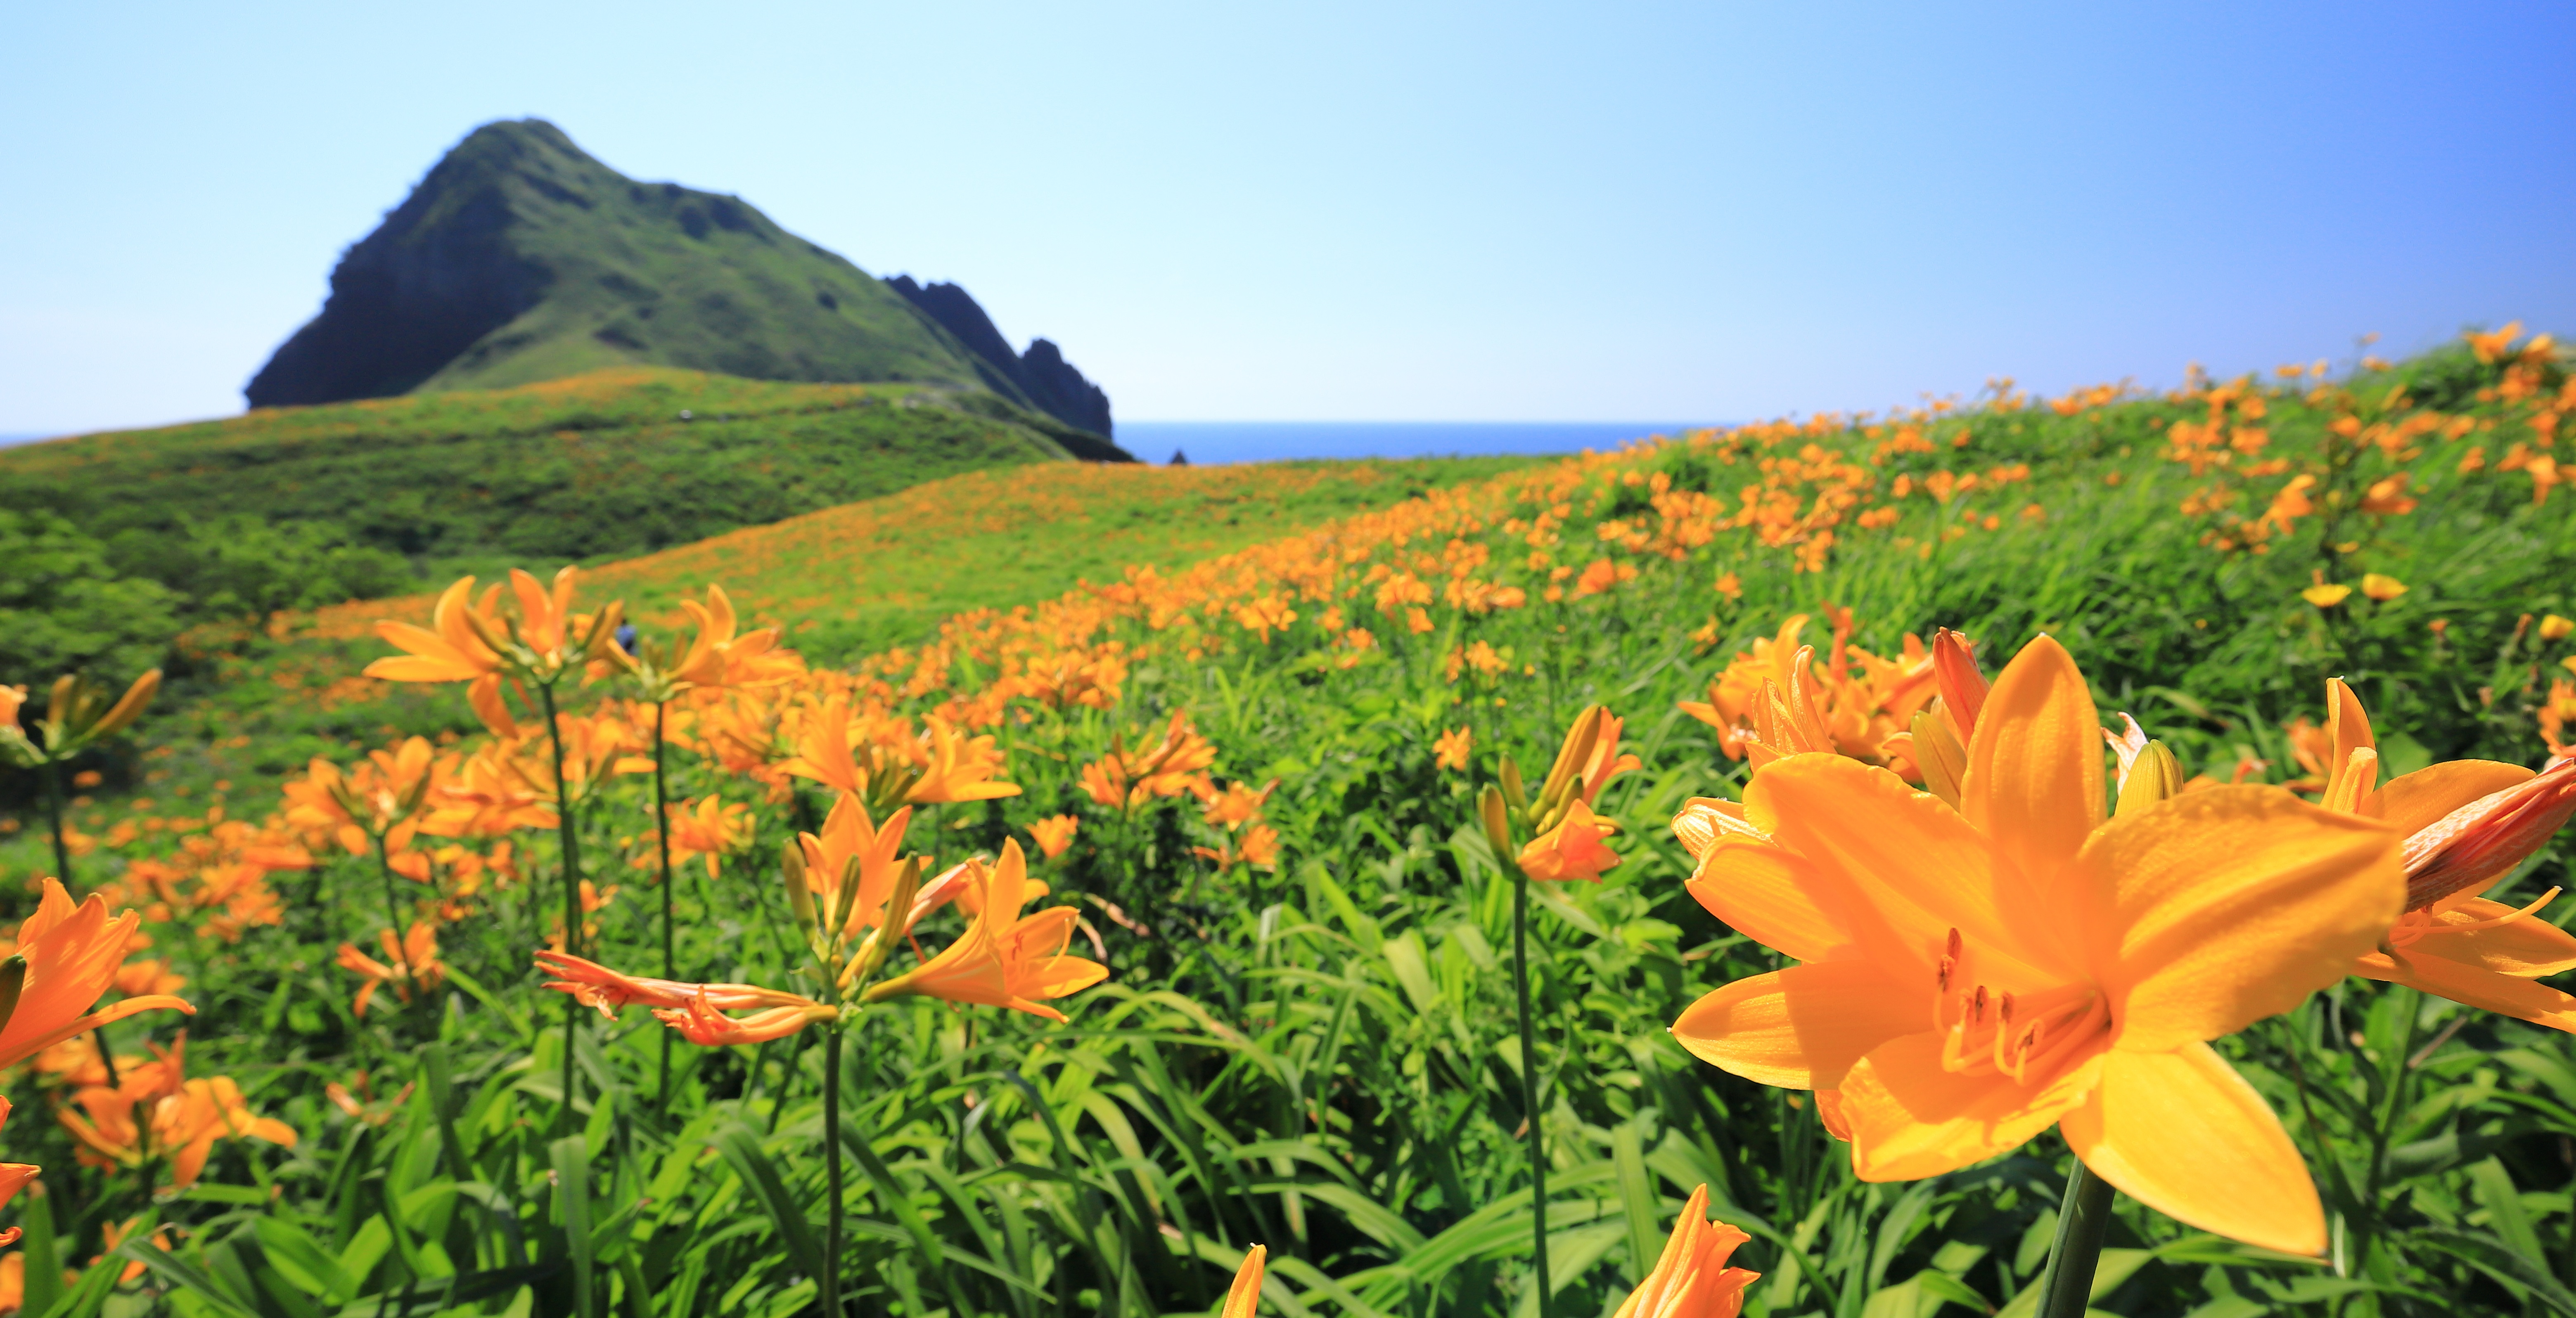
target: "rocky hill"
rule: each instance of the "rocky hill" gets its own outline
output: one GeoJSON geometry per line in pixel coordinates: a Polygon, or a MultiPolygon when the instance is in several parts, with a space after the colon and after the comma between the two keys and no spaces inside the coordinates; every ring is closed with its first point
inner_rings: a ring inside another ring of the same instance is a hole
{"type": "Polygon", "coordinates": [[[817,382],[908,382],[986,390],[1104,437],[1110,432],[1107,398],[1043,340],[1017,355],[963,289],[942,284],[926,304],[778,225],[740,198],[627,178],[586,154],[553,124],[532,119],[484,124],[451,150],[377,229],[343,254],[322,311],[282,345],[244,391],[254,409],[456,389],[504,388],[624,365],[675,366],[761,380],[817,382]]]}

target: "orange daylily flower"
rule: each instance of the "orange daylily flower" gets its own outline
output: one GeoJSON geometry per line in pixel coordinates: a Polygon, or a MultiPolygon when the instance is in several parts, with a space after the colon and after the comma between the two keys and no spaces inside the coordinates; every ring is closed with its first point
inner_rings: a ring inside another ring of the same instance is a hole
{"type": "Polygon", "coordinates": [[[1707,1186],[1696,1187],[1652,1271],[1621,1304],[1613,1318],[1733,1318],[1741,1311],[1744,1290],[1763,1274],[1727,1265],[1733,1251],[1751,1239],[1742,1229],[1707,1218],[1707,1186]]]}
{"type": "Polygon", "coordinates": [[[425,738],[413,736],[390,751],[377,749],[347,775],[327,759],[313,758],[304,779],[284,784],[283,791],[289,803],[286,819],[311,833],[330,833],[350,855],[365,855],[371,841],[381,836],[390,852],[407,848],[436,792],[454,774],[454,756],[438,757],[425,738]]]}
{"type": "Polygon", "coordinates": [[[1472,733],[1467,727],[1447,729],[1435,740],[1435,768],[1447,771],[1464,771],[1468,766],[1473,742],[1472,733]]]}
{"type": "Polygon", "coordinates": [[[1029,830],[1044,858],[1052,859],[1061,854],[1068,848],[1078,829],[1078,820],[1070,814],[1061,814],[1042,819],[1031,825],[1029,830]]]}
{"type": "Polygon", "coordinates": [[[591,961],[559,951],[541,950],[534,955],[539,970],[559,977],[546,982],[545,987],[568,994],[613,1020],[621,1008],[639,1003],[655,1009],[679,1009],[694,1000],[703,1000],[719,1011],[817,1004],[803,995],[746,984],[722,983],[691,983],[628,975],[591,961]]]}
{"type": "Polygon", "coordinates": [[[961,939],[915,969],[870,987],[863,996],[869,1003],[914,993],[952,1001],[1011,1008],[1061,1022],[1067,1018],[1042,1000],[1066,997],[1107,977],[1107,967],[1065,953],[1078,915],[1072,906],[1056,907],[1022,918],[1019,910],[1029,896],[1024,859],[1016,840],[1009,840],[994,866],[982,871],[982,906],[961,939]]]}
{"type": "Polygon", "coordinates": [[[783,635],[776,626],[737,636],[738,618],[729,598],[719,585],[709,584],[705,603],[683,597],[679,604],[696,625],[688,646],[665,666],[656,661],[664,657],[657,647],[639,647],[642,653],[630,653],[612,634],[605,647],[609,662],[641,680],[649,700],[664,701],[690,690],[732,688],[785,681],[803,669],[803,660],[793,652],[777,648],[783,635]]]}
{"type": "Polygon", "coordinates": [[[1254,1244],[1247,1252],[1230,1286],[1217,1318],[1255,1318],[1260,1291],[1264,1280],[1267,1247],[1254,1244]]]}
{"type": "Polygon", "coordinates": [[[140,1167],[150,1157],[166,1154],[172,1157],[173,1189],[183,1190],[193,1184],[216,1139],[254,1137],[289,1148],[298,1141],[294,1129],[251,1112],[236,1083],[228,1077],[189,1080],[184,1077],[185,1033],[166,1049],[155,1046],[151,1061],[126,1060],[117,1086],[86,1085],[73,1096],[78,1112],[66,1109],[57,1113],[58,1122],[80,1143],[82,1162],[103,1166],[140,1167]],[[151,1126],[148,1143],[142,1137],[142,1122],[151,1126]]]}
{"type": "MultiPolygon", "coordinates": [[[[39,1166],[30,1164],[0,1163],[0,1206],[5,1206],[22,1189],[37,1178],[41,1170],[39,1166]]],[[[0,1232],[0,1246],[5,1246],[16,1242],[22,1234],[22,1229],[14,1227],[0,1232]]],[[[0,1097],[0,1126],[5,1126],[12,1107],[5,1097],[0,1097]]],[[[13,1254],[5,1261],[15,1261],[19,1256],[13,1254]]]]}
{"type": "Polygon", "coordinates": [[[500,610],[501,584],[489,586],[479,601],[471,598],[474,577],[462,577],[443,591],[433,609],[432,628],[385,620],[376,624],[378,635],[406,653],[373,661],[363,675],[400,682],[477,682],[495,689],[504,673],[550,684],[568,670],[595,657],[616,630],[623,605],[614,601],[594,616],[571,612],[578,569],[567,565],[548,587],[523,570],[512,569],[508,585],[518,609],[515,618],[500,610]]]}
{"type": "Polygon", "coordinates": [[[366,955],[354,943],[344,942],[337,948],[336,965],[365,977],[353,1003],[353,1013],[362,1020],[378,987],[390,985],[397,999],[408,1006],[416,992],[433,992],[444,982],[445,968],[439,958],[435,926],[425,921],[413,922],[399,946],[390,927],[376,931],[386,959],[383,963],[366,955]]]}
{"type": "Polygon", "coordinates": [[[1834,628],[1831,649],[1823,660],[1797,640],[1810,615],[1792,614],[1774,637],[1757,639],[1749,652],[1739,652],[1709,685],[1707,702],[1680,702],[1681,711],[1718,730],[1720,750],[1735,760],[1762,746],[1777,747],[1780,741],[1759,732],[1773,699],[1766,690],[1775,686],[1792,711],[1807,709],[1806,736],[1815,749],[1835,750],[1863,761],[1904,768],[1890,739],[1902,738],[1912,719],[1935,694],[1935,658],[1916,635],[1907,635],[1901,658],[1888,660],[1847,642],[1854,627],[1851,610],[1826,607],[1834,628]]]}
{"type": "Polygon", "coordinates": [[[2212,787],[2105,819],[2101,724],[2082,675],[2058,643],[2043,636],[2024,648],[1986,694],[1967,748],[1960,808],[1910,789],[1892,773],[1826,754],[1793,755],[1756,772],[1745,793],[1741,832],[1716,825],[1717,811],[1683,812],[1710,836],[1688,890],[1722,921],[1803,964],[1732,983],[1698,1000],[1674,1025],[1675,1037],[1703,1060],[1765,1084],[1838,1091],[1856,1170],[1867,1181],[1940,1174],[2016,1147],[2056,1124],[2078,1156],[2119,1190],[2190,1225],[2276,1249],[2315,1254],[2326,1245],[2323,1209],[2294,1144],[2258,1095],[2208,1044],[2331,984],[2378,941],[2405,901],[2397,833],[2267,787],[2212,787]]]}
{"type": "Polygon", "coordinates": [[[551,786],[540,788],[513,743],[498,742],[485,746],[465,760],[456,776],[434,791],[435,808],[422,828],[438,836],[498,836],[524,828],[554,828],[559,820],[550,804],[551,786]]]}
{"type": "Polygon", "coordinates": [[[38,735],[31,738],[19,722],[19,712],[27,693],[23,686],[0,686],[0,756],[29,767],[67,761],[81,750],[132,725],[157,692],[163,675],[158,668],[145,672],[111,703],[109,695],[113,688],[79,673],[59,676],[50,689],[45,719],[38,726],[38,735]]]}
{"type": "Polygon", "coordinates": [[[798,834],[805,883],[822,911],[838,910],[846,883],[857,885],[842,932],[852,938],[883,921],[884,907],[894,893],[903,864],[896,858],[913,811],[907,806],[897,809],[880,828],[875,824],[859,795],[844,791],[827,816],[821,832],[798,834]]]}
{"type": "Polygon", "coordinates": [[[48,877],[37,911],[22,923],[15,936],[15,953],[27,959],[26,977],[18,1001],[0,1029],[0,1069],[13,1065],[63,1040],[148,1010],[171,1009],[194,1015],[194,1007],[173,995],[154,993],[130,996],[97,1012],[87,1010],[115,984],[141,917],[132,910],[110,917],[104,899],[95,893],[75,906],[58,880],[48,877]]]}
{"type": "Polygon", "coordinates": [[[1544,881],[1579,880],[1598,883],[1601,873],[1620,864],[1622,859],[1603,844],[1603,840],[1617,830],[1615,822],[1593,814],[1580,796],[1570,801],[1565,817],[1553,828],[1524,845],[1516,860],[1528,878],[1544,881]]]}
{"type": "MultiPolygon", "coordinates": [[[[669,848],[674,864],[703,856],[710,879],[720,877],[720,858],[748,844],[754,834],[748,805],[726,802],[712,795],[690,802],[675,803],[669,807],[669,848]]],[[[638,857],[636,868],[647,868],[651,863],[650,857],[638,857]]]]}
{"type": "Polygon", "coordinates": [[[2408,881],[2406,907],[2376,949],[2358,957],[2352,972],[2576,1034],[2576,997],[2533,981],[2576,967],[2576,936],[2534,917],[2559,892],[2555,888],[2521,908],[2482,897],[2557,833],[2576,812],[2576,758],[2557,757],[2543,773],[2496,761],[2449,760],[2377,785],[2378,756],[2368,714],[2345,682],[2329,678],[2326,736],[2332,770],[2324,786],[2323,805],[2391,825],[2405,838],[2402,862],[2408,881]]]}
{"type": "Polygon", "coordinates": [[[1005,764],[992,735],[964,737],[941,716],[932,713],[924,718],[929,734],[928,761],[904,795],[905,802],[917,804],[938,804],[1001,798],[1022,794],[1019,786],[997,779],[1005,764]]]}

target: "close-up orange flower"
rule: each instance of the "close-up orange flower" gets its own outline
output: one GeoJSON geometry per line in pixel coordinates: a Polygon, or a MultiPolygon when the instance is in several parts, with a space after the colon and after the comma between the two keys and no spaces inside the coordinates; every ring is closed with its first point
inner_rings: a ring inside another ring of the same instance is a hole
{"type": "Polygon", "coordinates": [[[1866,1180],[1914,1179],[1956,1169],[2017,1147],[2056,1124],[2084,1163],[2121,1191],[2190,1225],[2271,1248],[2314,1254],[2326,1245],[2324,1213],[2302,1160],[2274,1114],[2207,1042],[2294,1006],[2375,946],[2405,903],[2400,839],[2393,830],[2262,787],[2212,787],[2105,819],[2102,728],[2082,675],[2060,645],[2044,636],[2028,644],[1987,691],[1969,742],[1960,808],[1910,789],[1894,774],[1827,753],[1792,755],[1756,772],[1744,793],[1744,832],[1719,831],[1708,841],[1688,890],[1719,919],[1801,964],[1727,985],[1696,1001],[1673,1026],[1676,1039],[1705,1061],[1764,1084],[1839,1092],[1856,1171],[1866,1180]]]}
{"type": "Polygon", "coordinates": [[[131,910],[110,917],[105,899],[95,893],[76,905],[58,880],[46,878],[37,910],[15,931],[14,954],[26,958],[25,983],[0,1033],[0,1068],[13,1065],[64,1040],[146,1011],[169,1009],[194,1015],[194,1007],[174,995],[154,993],[129,996],[99,1011],[88,1010],[114,986],[141,918],[131,910]]]}
{"type": "Polygon", "coordinates": [[[1734,1250],[1752,1239],[1742,1229],[1708,1218],[1708,1188],[1703,1184],[1694,1190],[1653,1268],[1620,1305],[1613,1318],[1734,1318],[1741,1310],[1745,1289],[1763,1274],[1728,1265],[1734,1250]]]}
{"type": "Polygon", "coordinates": [[[983,871],[980,909],[964,935],[921,966],[871,987],[864,996],[870,1003],[904,995],[922,995],[953,1001],[1014,1009],[1056,1021],[1067,1019],[1045,1001],[1069,996],[1107,977],[1107,967],[1066,953],[1078,912],[1072,906],[1058,906],[1022,918],[1020,910],[1029,895],[1023,856],[1015,840],[1005,842],[999,860],[983,871]]]}
{"type": "Polygon", "coordinates": [[[2332,769],[2322,788],[2324,806],[2387,824],[2404,838],[2402,862],[2408,883],[2405,908],[2377,947],[2356,959],[2353,974],[2391,982],[2551,1028],[2576,1033],[2576,997],[2535,981],[2576,967],[2576,937],[2536,916],[2559,892],[2554,888],[2520,907],[2481,896],[2558,833],[2576,811],[2576,758],[2556,757],[2543,772],[2491,760],[2444,761],[2380,784],[2374,731],[2359,699],[2341,679],[2328,679],[2323,761],[2332,769]]]}

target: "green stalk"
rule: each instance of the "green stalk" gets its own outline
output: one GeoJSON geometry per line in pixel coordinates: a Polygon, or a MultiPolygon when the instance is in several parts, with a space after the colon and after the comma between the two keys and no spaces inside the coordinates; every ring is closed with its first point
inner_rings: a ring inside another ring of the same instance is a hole
{"type": "MultiPolygon", "coordinates": [[[[59,761],[49,757],[45,762],[43,775],[58,879],[68,894],[73,881],[69,854],[66,841],[59,761]]],[[[105,1071],[109,1088],[117,1089],[122,1085],[104,1025],[94,1028],[93,1037],[105,1071]]],[[[149,1188],[147,1184],[145,1200],[149,1203],[149,1188]]]]}
{"type": "MultiPolygon", "coordinates": [[[[565,900],[564,950],[568,955],[581,955],[578,846],[571,793],[564,774],[564,746],[551,682],[537,685],[547,723],[557,792],[559,848],[563,869],[565,900]]],[[[568,1123],[573,1119],[576,1081],[574,1041],[579,1019],[579,1003],[566,994],[562,1091],[563,1116],[568,1123]]]]}
{"type": "Polygon", "coordinates": [[[380,871],[397,960],[412,988],[420,987],[409,958],[406,929],[399,917],[399,905],[394,873],[391,869],[386,834],[379,833],[375,839],[380,871]]]}
{"type": "Polygon", "coordinates": [[[1543,1139],[1529,981],[1527,970],[1528,877],[1514,864],[1514,967],[1522,1061],[1521,1071],[1533,1196],[1534,1259],[1537,1318],[1547,1318],[1550,1280],[1547,1252],[1547,1201],[1543,1139]]]}
{"type": "MultiPolygon", "coordinates": [[[[662,896],[662,946],[664,979],[676,980],[673,907],[674,897],[668,833],[670,822],[667,806],[664,733],[668,701],[656,702],[654,758],[654,801],[662,896]]],[[[672,1047],[670,1030],[661,1031],[660,1067],[656,1101],[656,1112],[667,1111],[672,1047]]]]}
{"type": "Polygon", "coordinates": [[[52,842],[58,877],[68,892],[73,881],[63,819],[64,809],[59,761],[49,758],[45,762],[44,778],[52,842]]]}
{"type": "Polygon", "coordinates": [[[2111,1213],[2114,1189],[2078,1159],[2068,1182],[2056,1234],[2044,1278],[2038,1318],[2082,1318],[2089,1306],[2090,1294],[2111,1213]]]}
{"type": "Polygon", "coordinates": [[[844,1229],[844,1203],[842,1157],[840,1134],[840,1021],[826,1023],[825,1063],[826,1075],[823,1082],[824,1119],[829,1202],[822,1282],[823,1315],[827,1318],[842,1318],[844,1312],[838,1287],[838,1273],[844,1229]]]}

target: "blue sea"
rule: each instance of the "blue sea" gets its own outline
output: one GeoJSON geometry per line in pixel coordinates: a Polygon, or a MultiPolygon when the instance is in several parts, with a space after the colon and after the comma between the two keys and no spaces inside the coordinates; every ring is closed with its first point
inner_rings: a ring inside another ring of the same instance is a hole
{"type": "Polygon", "coordinates": [[[1588,448],[1604,450],[1654,434],[1671,435],[1713,424],[1706,422],[1319,422],[1117,421],[1115,441],[1146,463],[1166,463],[1179,451],[1193,464],[1220,464],[1304,458],[1337,458],[1571,454],[1588,448]]]}

